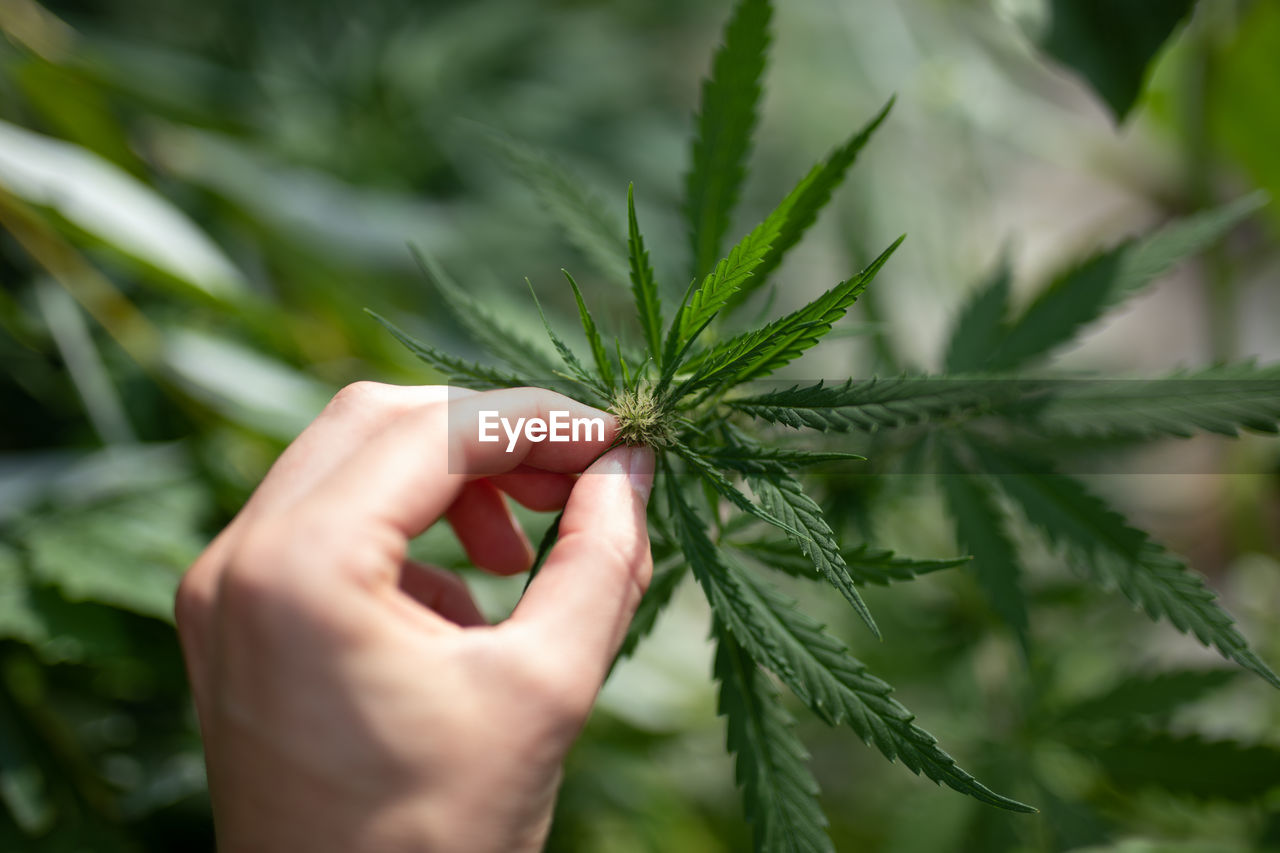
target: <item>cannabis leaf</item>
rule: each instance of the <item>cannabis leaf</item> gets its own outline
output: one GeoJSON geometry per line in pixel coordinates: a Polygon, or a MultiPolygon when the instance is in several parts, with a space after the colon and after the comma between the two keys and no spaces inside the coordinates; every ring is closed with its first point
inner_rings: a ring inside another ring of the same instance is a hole
{"type": "Polygon", "coordinates": [[[692,146],[691,166],[685,182],[685,212],[690,224],[692,275],[696,279],[706,276],[716,264],[745,173],[745,163],[757,117],[772,8],[768,0],[744,0],[737,5],[725,31],[724,42],[714,55],[711,76],[704,83],[692,146]]]}
{"type": "Polygon", "coordinates": [[[794,721],[782,705],[777,691],[751,658],[722,626],[715,626],[717,642],[714,670],[720,685],[719,712],[726,717],[727,747],[736,757],[736,777],[748,802],[755,806],[747,812],[756,829],[755,850],[791,853],[831,853],[835,850],[824,832],[827,822],[817,804],[818,786],[805,765],[809,755],[794,732],[794,721]]]}
{"type": "Polygon", "coordinates": [[[830,725],[848,724],[866,743],[876,746],[889,760],[899,759],[910,769],[986,803],[1017,811],[1035,811],[1030,807],[994,793],[956,765],[953,759],[939,748],[934,737],[913,724],[914,715],[890,696],[892,689],[846,652],[845,646],[796,609],[794,604],[775,590],[729,565],[710,539],[704,522],[680,493],[679,486],[668,479],[667,497],[675,532],[708,599],[725,626],[755,661],[773,671],[814,713],[830,725]]]}
{"type": "Polygon", "coordinates": [[[1275,434],[1280,423],[1280,366],[1259,367],[1249,363],[1213,367],[1192,373],[1182,372],[1163,378],[1150,380],[1124,379],[1063,381],[1036,414],[1037,423],[1057,435],[1115,438],[1140,438],[1162,435],[1188,437],[1200,431],[1235,437],[1243,429],[1275,434]]]}
{"type": "Polygon", "coordinates": [[[972,445],[982,470],[992,475],[995,483],[1054,544],[1067,550],[1081,570],[1118,587],[1134,604],[1143,608],[1152,619],[1165,618],[1181,632],[1191,632],[1201,641],[1280,689],[1280,679],[1250,648],[1201,576],[1134,527],[1076,480],[1065,475],[1048,473],[1048,463],[1033,463],[987,445],[972,445]]]}
{"type": "Polygon", "coordinates": [[[1258,193],[1167,226],[1144,238],[1127,242],[1114,249],[1097,255],[1059,277],[1043,290],[1018,318],[1008,323],[980,364],[987,371],[1002,371],[1024,366],[1072,340],[1083,327],[1141,290],[1177,264],[1205,249],[1265,203],[1266,196],[1258,193]]]}

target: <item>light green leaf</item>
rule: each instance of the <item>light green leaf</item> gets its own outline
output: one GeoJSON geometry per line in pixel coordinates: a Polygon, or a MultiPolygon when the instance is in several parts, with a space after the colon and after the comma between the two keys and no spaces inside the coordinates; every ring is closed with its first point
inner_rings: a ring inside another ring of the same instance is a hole
{"type": "Polygon", "coordinates": [[[834,190],[840,185],[859,154],[892,109],[895,99],[891,98],[865,126],[813,168],[794,188],[783,205],[788,211],[785,221],[771,245],[768,253],[751,278],[730,300],[730,307],[737,305],[750,294],[765,284],[768,278],[816,219],[818,214],[828,203],[834,190]]]}
{"type": "Polygon", "coordinates": [[[721,244],[738,198],[755,125],[769,38],[768,27],[772,11],[768,0],[739,0],[725,29],[723,43],[714,54],[711,75],[703,84],[691,154],[691,166],[685,180],[685,212],[690,229],[691,255],[694,279],[701,279],[711,271],[720,255],[721,244]]]}
{"type": "Polygon", "coordinates": [[[1059,277],[1032,302],[1019,318],[1009,324],[1001,340],[989,353],[982,366],[985,370],[1006,370],[1021,367],[1043,357],[1072,340],[1081,329],[1144,288],[1179,263],[1197,254],[1219,240],[1235,226],[1259,209],[1266,201],[1265,194],[1258,193],[1171,224],[1143,238],[1126,242],[1114,249],[1097,255],[1059,277]]]}
{"type": "Polygon", "coordinates": [[[247,288],[242,275],[218,246],[181,211],[162,196],[108,160],[78,145],[32,132],[0,120],[0,191],[6,190],[33,205],[50,208],[69,223],[115,249],[215,298],[228,300],[243,294],[247,288]]]}
{"type": "Polygon", "coordinates": [[[179,482],[168,487],[34,519],[22,534],[33,579],[58,587],[68,600],[103,603],[171,622],[174,596],[181,576],[203,549],[206,542],[198,533],[198,522],[207,509],[207,496],[193,484],[179,482]]]}
{"type": "Polygon", "coordinates": [[[562,269],[562,272],[568,281],[572,289],[579,312],[580,320],[597,368],[599,376],[604,386],[611,390],[615,387],[615,380],[612,365],[600,334],[582,296],[581,291],[577,283],[568,271],[562,269]]]}
{"type": "Polygon", "coordinates": [[[434,284],[455,318],[468,334],[490,354],[504,361],[521,374],[540,374],[550,378],[556,368],[555,362],[543,346],[526,339],[509,327],[486,305],[457,283],[434,257],[412,245],[411,251],[424,273],[434,284]]]}
{"type": "Polygon", "coordinates": [[[442,374],[449,383],[472,389],[479,390],[525,386],[531,384],[531,380],[514,373],[478,364],[447,354],[428,344],[416,340],[389,321],[376,313],[365,309],[367,313],[383,326],[412,353],[421,360],[442,374]]]}
{"type": "Polygon", "coordinates": [[[856,300],[905,238],[901,236],[871,264],[857,275],[835,286],[804,307],[759,329],[745,333],[723,342],[702,355],[690,360],[687,366],[694,375],[680,385],[676,397],[702,388],[734,385],[753,379],[763,378],[794,360],[820,341],[856,300]]]}
{"type": "Polygon", "coordinates": [[[661,302],[655,277],[637,220],[634,202],[634,185],[628,185],[628,250],[631,288],[644,339],[651,358],[659,360],[662,356],[662,334],[663,326],[661,302]]]}
{"type": "Polygon", "coordinates": [[[621,282],[627,277],[627,248],[621,229],[607,209],[586,187],[583,181],[572,174],[552,156],[528,143],[514,140],[489,128],[483,132],[505,155],[519,177],[523,179],[535,193],[552,219],[560,228],[568,240],[582,252],[603,273],[613,280],[621,282]]]}

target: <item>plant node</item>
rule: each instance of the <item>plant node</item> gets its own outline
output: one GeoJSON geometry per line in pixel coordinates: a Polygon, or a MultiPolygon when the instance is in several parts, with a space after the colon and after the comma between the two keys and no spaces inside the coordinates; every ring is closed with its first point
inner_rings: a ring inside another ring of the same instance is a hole
{"type": "Polygon", "coordinates": [[[609,410],[617,417],[619,424],[618,441],[628,445],[641,445],[657,448],[667,447],[675,443],[675,412],[668,407],[646,385],[624,390],[615,395],[609,410]]]}

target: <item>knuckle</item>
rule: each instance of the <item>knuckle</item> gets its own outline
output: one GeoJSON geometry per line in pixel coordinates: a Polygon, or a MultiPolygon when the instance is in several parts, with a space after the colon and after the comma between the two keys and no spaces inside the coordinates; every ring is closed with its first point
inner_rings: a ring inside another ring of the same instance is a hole
{"type": "Polygon", "coordinates": [[[202,563],[198,562],[187,571],[180,581],[174,597],[174,613],[175,623],[180,633],[190,631],[207,613],[212,605],[208,575],[209,569],[202,563]]]}
{"type": "Polygon", "coordinates": [[[365,409],[371,406],[379,406],[386,405],[393,397],[393,386],[368,380],[361,380],[347,385],[340,389],[330,401],[329,408],[335,410],[358,409],[365,409]]]}

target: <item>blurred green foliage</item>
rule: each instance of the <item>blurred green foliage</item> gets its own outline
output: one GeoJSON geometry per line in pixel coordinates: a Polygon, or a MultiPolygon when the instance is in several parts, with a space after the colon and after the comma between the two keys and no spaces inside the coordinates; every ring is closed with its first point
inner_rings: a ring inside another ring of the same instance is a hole
{"type": "MultiPolygon", "coordinates": [[[[185,565],[238,508],[277,453],[341,384],[360,378],[418,382],[421,374],[360,309],[370,306],[452,350],[466,345],[404,246],[417,241],[452,270],[469,269],[468,290],[497,307],[518,275],[550,276],[575,253],[548,227],[539,198],[508,177],[501,156],[480,141],[492,127],[551,152],[610,200],[633,179],[650,243],[683,245],[675,218],[685,135],[706,53],[728,5],[716,2],[310,2],[173,4],[151,0],[2,0],[0,25],[0,589],[0,850],[212,850],[199,744],[167,604],[185,565]]],[[[743,197],[754,217],[832,138],[898,91],[896,116],[812,250],[783,269],[793,305],[908,226],[906,255],[866,306],[866,327],[808,375],[847,375],[938,361],[943,321],[1005,244],[1012,246],[1014,290],[1088,245],[1257,186],[1280,194],[1280,12],[1270,0],[1201,0],[1171,42],[1122,56],[1125,84],[1098,99],[1034,48],[1065,4],[984,0],[805,0],[784,5],[757,155],[763,166],[743,197]],[[1118,132],[1098,104],[1122,112],[1136,77],[1149,82],[1118,132]]],[[[805,730],[838,850],[1234,851],[1280,849],[1276,759],[1280,703],[1247,681],[1197,668],[1212,659],[1053,573],[1027,579],[1034,653],[1027,662],[969,573],[949,572],[868,599],[889,642],[855,648],[985,782],[1043,807],[1041,818],[1013,818],[938,791],[820,728],[805,730]]],[[[709,685],[704,612],[684,588],[643,653],[616,673],[569,768],[551,849],[605,851],[737,850],[749,847],[709,685]]],[[[1201,475],[1191,486],[1116,483],[1121,499],[1208,572],[1266,659],[1280,660],[1276,451],[1244,441],[1231,457],[1254,477],[1201,475]]],[[[1114,367],[1232,355],[1276,356],[1277,205],[1266,229],[1254,224],[1156,303],[1114,323],[1128,350],[1102,332],[1069,359],[1114,367]]],[[[849,479],[834,497],[848,524],[878,544],[949,557],[956,545],[937,498],[907,477],[849,479]]],[[[839,634],[859,638],[838,600],[811,601],[839,634]]],[[[497,613],[517,590],[476,576],[476,593],[497,613]]],[[[440,562],[459,561],[435,531],[420,546],[440,562]]],[[[1082,44],[1053,53],[1071,65],[1082,44]]],[[[1174,452],[1225,454],[1196,443],[1174,452]]],[[[503,319],[531,324],[523,306],[503,319]]]]}

